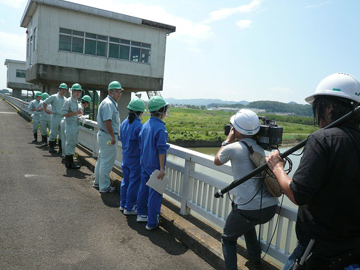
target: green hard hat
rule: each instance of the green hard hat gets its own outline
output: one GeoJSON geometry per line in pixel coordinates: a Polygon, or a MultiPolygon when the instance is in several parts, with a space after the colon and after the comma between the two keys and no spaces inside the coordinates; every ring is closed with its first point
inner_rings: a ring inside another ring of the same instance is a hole
{"type": "Polygon", "coordinates": [[[62,83],[59,85],[59,89],[64,89],[68,90],[68,87],[66,83],[62,83]]]}
{"type": "Polygon", "coordinates": [[[42,95],[42,93],[41,92],[37,92],[35,96],[37,97],[41,97],[42,95]]]}
{"type": "Polygon", "coordinates": [[[90,104],[92,101],[91,97],[88,95],[84,95],[82,98],[82,100],[88,102],[90,104]]]}
{"type": "Polygon", "coordinates": [[[109,90],[117,89],[121,90],[124,90],[121,85],[120,82],[116,81],[113,81],[109,84],[108,89],[109,90]]]}
{"type": "Polygon", "coordinates": [[[76,83],[74,84],[73,84],[71,88],[73,92],[74,90],[78,91],[81,91],[82,89],[81,85],[77,83],[76,83]]]}
{"type": "Polygon", "coordinates": [[[47,93],[42,93],[42,100],[44,100],[48,98],[49,96],[49,94],[47,93]]]}
{"type": "Polygon", "coordinates": [[[163,107],[164,107],[169,104],[160,96],[155,96],[151,97],[148,103],[148,108],[150,112],[156,111],[163,107]]]}
{"type": "Polygon", "coordinates": [[[144,101],[138,98],[136,99],[134,99],[130,101],[127,107],[130,110],[137,112],[141,111],[142,112],[146,111],[145,110],[145,105],[144,101]]]}

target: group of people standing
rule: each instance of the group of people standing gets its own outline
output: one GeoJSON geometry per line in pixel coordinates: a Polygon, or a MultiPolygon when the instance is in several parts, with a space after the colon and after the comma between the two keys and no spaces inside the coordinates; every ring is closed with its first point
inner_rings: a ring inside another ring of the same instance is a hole
{"type": "MultiPolygon", "coordinates": [[[[126,215],[137,215],[137,221],[146,223],[146,230],[155,230],[159,224],[159,217],[162,200],[162,195],[148,186],[146,184],[153,172],[159,170],[158,178],[160,182],[165,175],[165,171],[168,135],[163,120],[166,115],[168,104],[161,96],[153,96],[148,103],[148,107],[151,117],[144,125],[140,122],[142,115],[145,110],[145,102],[138,98],[131,100],[127,107],[129,112],[128,116],[121,124],[117,104],[124,90],[119,81],[113,81],[108,86],[108,95],[100,104],[98,109],[97,120],[99,128],[97,139],[99,147],[99,153],[95,168],[93,187],[99,189],[99,193],[112,193],[116,188],[111,186],[110,175],[116,158],[118,141],[121,140],[123,160],[122,164],[123,178],[120,191],[120,210],[126,215]]],[[[81,167],[73,161],[77,142],[79,126],[79,117],[83,115],[84,110],[91,102],[90,96],[86,95],[81,98],[81,103],[78,102],[82,91],[81,85],[76,83],[71,86],[72,95],[68,98],[64,97],[69,89],[65,83],[61,83],[57,94],[50,96],[46,93],[37,93],[34,101],[30,102],[29,107],[34,113],[33,118],[33,125],[34,141],[37,142],[37,133],[39,122],[47,120],[46,125],[41,125],[42,142],[47,146],[47,127],[50,131],[49,142],[49,153],[55,153],[56,139],[63,157],[63,161],[68,169],[77,169],[81,167]]]]}
{"type": "Polygon", "coordinates": [[[55,153],[56,139],[58,142],[59,150],[63,157],[62,161],[68,169],[78,169],[81,167],[74,162],[73,156],[74,156],[78,137],[79,125],[79,117],[83,115],[85,109],[89,106],[92,101],[91,97],[87,95],[82,96],[80,104],[78,101],[81,95],[82,89],[81,85],[77,83],[73,84],[71,88],[71,95],[68,99],[64,96],[68,93],[68,87],[66,83],[61,83],[58,89],[58,93],[49,96],[49,94],[40,92],[36,93],[36,99],[30,102],[28,107],[33,113],[33,132],[34,138],[33,142],[37,142],[37,133],[39,125],[40,125],[43,146],[49,145],[49,153],[55,153]],[[49,129],[49,141],[47,144],[48,131],[49,129]]]}
{"type": "MultiPolygon", "coordinates": [[[[310,135],[304,149],[304,153],[298,169],[291,179],[284,170],[284,163],[278,151],[272,152],[266,159],[269,168],[277,178],[283,192],[294,204],[299,205],[296,227],[298,245],[286,263],[283,269],[354,269],[342,267],[360,261],[360,192],[360,118],[359,113],[354,111],[360,102],[360,82],[349,74],[338,73],[326,77],[318,86],[314,94],[305,100],[312,105],[315,120],[321,129],[310,135]],[[329,125],[350,112],[354,112],[337,126],[325,129],[329,125]]],[[[110,183],[110,173],[115,162],[118,139],[122,144],[123,161],[122,165],[123,177],[120,193],[120,210],[126,215],[137,215],[137,222],[146,222],[146,230],[153,230],[158,227],[162,195],[145,184],[155,170],[159,170],[158,179],[162,180],[165,175],[165,171],[168,135],[163,121],[169,105],[161,96],[152,97],[147,104],[152,117],[144,124],[140,123],[146,104],[140,99],[131,100],[127,107],[129,111],[128,116],[121,124],[117,104],[124,90],[118,81],[112,81],[108,87],[108,95],[99,106],[97,117],[99,128],[97,139],[99,146],[99,155],[96,165],[93,187],[98,188],[100,193],[110,193],[116,190],[110,183]]],[[[223,247],[226,269],[237,269],[236,246],[238,237],[244,235],[250,260],[256,266],[261,266],[261,253],[260,244],[256,234],[255,225],[267,222],[275,215],[279,200],[267,191],[260,174],[237,187],[235,191],[236,195],[232,210],[227,219],[221,240],[223,247]]],[[[81,87],[78,83],[72,86],[72,97],[64,99],[67,89],[66,83],[59,86],[59,93],[48,97],[44,94],[37,94],[36,99],[28,105],[34,112],[33,122],[35,141],[38,124],[47,120],[41,116],[45,113],[52,115],[49,141],[50,153],[54,151],[55,141],[63,118],[65,123],[65,160],[68,168],[75,168],[72,158],[77,141],[78,117],[91,101],[83,97],[83,107],[76,103],[81,93],[81,87]],[[52,105],[51,112],[48,105],[52,105]]],[[[214,163],[220,166],[230,160],[235,180],[246,175],[256,167],[249,157],[251,149],[265,156],[263,149],[257,144],[255,136],[260,128],[257,115],[250,110],[242,109],[229,120],[233,127],[215,157],[214,163]]],[[[47,134],[42,130],[43,141],[47,134]]],[[[46,122],[41,127],[48,127],[46,122]]],[[[59,141],[63,138],[60,134],[59,141]]]]}

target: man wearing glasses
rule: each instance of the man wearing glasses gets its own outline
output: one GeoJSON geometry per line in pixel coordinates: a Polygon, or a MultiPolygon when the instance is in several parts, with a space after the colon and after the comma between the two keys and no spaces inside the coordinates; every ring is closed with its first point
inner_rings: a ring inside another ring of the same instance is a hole
{"type": "Polygon", "coordinates": [[[98,188],[100,193],[110,193],[115,191],[115,187],[110,186],[110,172],[111,172],[115,161],[116,155],[118,138],[120,127],[120,119],[117,104],[121,96],[123,89],[121,85],[118,81],[112,81],[108,87],[108,95],[100,104],[98,109],[97,122],[100,129],[97,135],[97,140],[99,147],[99,154],[95,169],[95,177],[93,187],[98,188]]]}

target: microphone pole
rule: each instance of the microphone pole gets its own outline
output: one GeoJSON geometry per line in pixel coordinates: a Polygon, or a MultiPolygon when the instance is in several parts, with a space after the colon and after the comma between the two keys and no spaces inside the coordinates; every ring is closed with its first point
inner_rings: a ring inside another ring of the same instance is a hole
{"type": "MultiPolygon", "coordinates": [[[[248,174],[241,178],[232,182],[231,184],[224,188],[220,190],[219,190],[214,194],[215,198],[219,198],[220,197],[232,189],[236,187],[269,167],[266,163],[258,167],[252,171],[248,174]]],[[[360,106],[358,106],[351,111],[335,121],[331,123],[327,126],[322,129],[328,129],[337,126],[343,122],[348,118],[355,112],[359,111],[360,110],[360,106]]],[[[284,158],[296,151],[305,145],[307,141],[307,139],[305,139],[298,144],[281,154],[280,155],[281,158],[284,158]]]]}

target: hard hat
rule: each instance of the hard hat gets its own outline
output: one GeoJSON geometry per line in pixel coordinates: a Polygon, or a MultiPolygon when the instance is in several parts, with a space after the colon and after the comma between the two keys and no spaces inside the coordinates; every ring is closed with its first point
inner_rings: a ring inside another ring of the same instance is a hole
{"type": "Polygon", "coordinates": [[[42,97],[42,92],[37,92],[35,96],[38,97],[42,97]]]}
{"type": "Polygon", "coordinates": [[[148,103],[148,108],[150,112],[156,111],[163,107],[164,107],[169,104],[160,96],[155,96],[151,97],[148,103]]]}
{"type": "Polygon", "coordinates": [[[339,97],[352,100],[356,102],[360,102],[360,82],[353,76],[349,74],[343,73],[336,73],[326,77],[319,83],[314,94],[306,98],[305,97],[305,101],[311,104],[314,102],[316,96],[323,95],[339,97]]]}
{"type": "Polygon", "coordinates": [[[42,93],[42,100],[44,100],[48,98],[49,96],[49,94],[47,93],[42,93]]]}
{"type": "Polygon", "coordinates": [[[66,83],[62,83],[59,85],[59,89],[64,89],[68,90],[68,87],[66,83]]]}
{"type": "Polygon", "coordinates": [[[120,90],[124,90],[121,85],[120,82],[116,81],[113,81],[109,84],[108,89],[108,90],[112,90],[115,89],[120,90]]]}
{"type": "Polygon", "coordinates": [[[88,95],[84,95],[82,98],[82,100],[88,102],[90,104],[92,100],[90,96],[88,95]]]}
{"type": "Polygon", "coordinates": [[[140,112],[144,112],[145,108],[145,104],[144,101],[138,98],[131,100],[128,105],[127,108],[130,110],[137,112],[142,111],[140,112]]]}
{"type": "Polygon", "coordinates": [[[72,85],[71,90],[74,91],[74,90],[77,91],[82,91],[82,88],[80,84],[76,83],[72,85]]]}
{"type": "Polygon", "coordinates": [[[241,109],[241,110],[231,117],[230,122],[236,130],[240,133],[244,135],[254,135],[259,132],[260,126],[260,125],[258,117],[256,113],[248,109],[241,109]]]}

